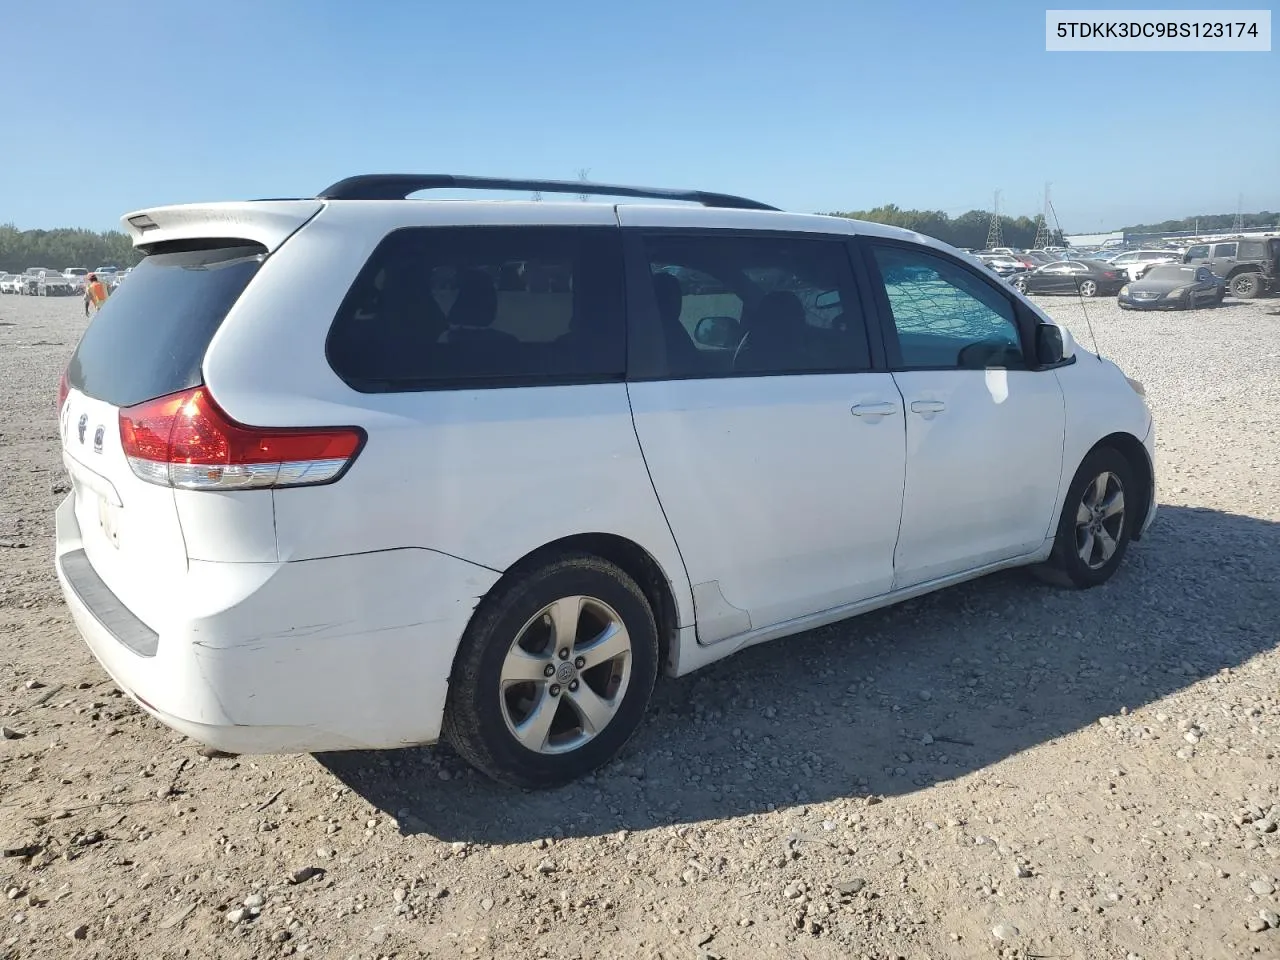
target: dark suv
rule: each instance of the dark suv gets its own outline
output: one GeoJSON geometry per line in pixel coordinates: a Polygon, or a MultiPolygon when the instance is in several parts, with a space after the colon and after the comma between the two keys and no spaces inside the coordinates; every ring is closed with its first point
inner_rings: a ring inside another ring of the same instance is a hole
{"type": "Polygon", "coordinates": [[[1280,276],[1280,236],[1263,236],[1259,237],[1245,237],[1193,245],[1185,253],[1183,259],[1185,263],[1202,263],[1226,282],[1229,294],[1240,299],[1251,299],[1261,296],[1264,292],[1276,290],[1280,276]]]}

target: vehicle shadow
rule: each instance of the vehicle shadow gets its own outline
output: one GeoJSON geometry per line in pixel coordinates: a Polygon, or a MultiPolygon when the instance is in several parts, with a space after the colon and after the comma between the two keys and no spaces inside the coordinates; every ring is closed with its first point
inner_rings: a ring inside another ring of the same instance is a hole
{"type": "Polygon", "coordinates": [[[1273,648],[1280,615],[1280,524],[1208,509],[1162,506],[1155,525],[1106,586],[1085,592],[1046,587],[1022,571],[1010,571],[815,631],[755,647],[685,678],[661,680],[647,721],[617,761],[585,780],[552,791],[528,792],[502,787],[473,772],[446,747],[320,755],[318,761],[361,797],[397,820],[403,833],[425,833],[444,840],[501,843],[602,833],[737,816],[836,798],[899,795],[961,777],[1127,709],[1131,711],[1273,648]]]}

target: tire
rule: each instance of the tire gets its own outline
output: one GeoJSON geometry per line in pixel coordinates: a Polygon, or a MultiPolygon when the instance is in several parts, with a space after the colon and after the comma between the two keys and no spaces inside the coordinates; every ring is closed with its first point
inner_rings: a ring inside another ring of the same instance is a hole
{"type": "Polygon", "coordinates": [[[655,615],[639,585],[619,567],[591,554],[573,552],[560,554],[511,576],[482,601],[462,638],[451,675],[443,729],[444,736],[471,765],[498,782],[522,788],[550,788],[578,779],[614,758],[638,728],[646,712],[659,669],[659,643],[655,615]],[[557,636],[552,610],[564,613],[564,623],[576,621],[576,647],[557,636]],[[605,721],[592,733],[580,702],[605,721]],[[578,668],[593,653],[612,657],[578,668]],[[568,647],[574,648],[567,659],[558,655],[568,647]],[[531,745],[518,738],[520,729],[531,745]]]}
{"type": "Polygon", "coordinates": [[[1097,283],[1092,280],[1087,279],[1079,282],[1078,289],[1081,295],[1085,297],[1093,297],[1097,295],[1098,290],[1097,283]]]}
{"type": "Polygon", "coordinates": [[[1028,291],[1028,285],[1026,279],[1023,277],[1016,277],[1012,282],[1012,284],[1019,293],[1026,295],[1028,291]]]}
{"type": "Polygon", "coordinates": [[[1263,286],[1261,274],[1253,271],[1245,271],[1237,274],[1231,278],[1228,285],[1233,296],[1239,299],[1254,299],[1261,295],[1263,286]]]}
{"type": "Polygon", "coordinates": [[[1085,589],[1098,586],[1110,579],[1124,558],[1136,522],[1140,522],[1127,507],[1126,500],[1137,501],[1133,468],[1123,454],[1111,447],[1099,447],[1088,454],[1077,471],[1068,490],[1056,532],[1053,551],[1045,563],[1033,569],[1041,578],[1057,585],[1085,589]],[[1107,504],[1118,487],[1121,496],[1119,517],[1101,518],[1091,511],[1087,522],[1090,526],[1082,533],[1083,524],[1080,519],[1093,503],[1107,504]],[[1114,550],[1107,556],[1102,538],[1094,530],[1104,531],[1114,544],[1114,550]],[[1105,477],[1105,492],[1098,498],[1098,484],[1105,477]],[[1087,548],[1091,556],[1088,562],[1082,554],[1087,548]]]}

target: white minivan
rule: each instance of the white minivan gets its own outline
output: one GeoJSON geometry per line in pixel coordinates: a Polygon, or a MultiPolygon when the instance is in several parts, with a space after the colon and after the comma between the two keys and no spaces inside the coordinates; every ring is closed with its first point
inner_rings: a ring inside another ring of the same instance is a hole
{"type": "Polygon", "coordinates": [[[235,754],[390,748],[448,740],[481,771],[510,784],[547,787],[581,775],[613,757],[641,722],[659,672],[678,677],[739,650],[1008,567],[1027,565],[1068,586],[1104,583],[1155,516],[1153,423],[1139,385],[959,251],[921,235],[869,222],[787,213],[737,196],[595,184],[382,174],[342,180],[316,198],[158,207],[123,218],[144,259],[96,315],[73,354],[58,391],[59,434],[73,490],[57,509],[56,571],[78,628],[111,677],[157,719],[209,746],[235,754]],[[406,199],[431,189],[565,193],[628,198],[622,203],[406,199]]]}

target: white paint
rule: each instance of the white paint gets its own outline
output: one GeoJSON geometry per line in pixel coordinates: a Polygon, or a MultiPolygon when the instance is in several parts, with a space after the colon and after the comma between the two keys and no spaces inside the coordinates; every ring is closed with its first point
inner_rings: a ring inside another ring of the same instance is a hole
{"type": "MultiPolygon", "coordinates": [[[[204,362],[205,382],[226,413],[242,423],[285,426],[358,425],[371,438],[349,473],[330,486],[271,491],[177,491],[133,477],[120,448],[115,409],[73,391],[63,419],[64,446],[75,487],[57,513],[57,555],[82,548],[108,588],[161,638],[155,658],[138,657],[116,641],[63,583],[68,604],[88,644],[116,681],[166,724],[223,750],[263,752],[398,746],[437,739],[456,646],[476,605],[515,561],[550,542],[575,534],[604,533],[628,539],[649,553],[669,583],[678,614],[667,671],[684,674],[740,649],[1047,555],[1068,482],[1087,450],[1107,433],[1126,432],[1154,450],[1150,414],[1117,367],[1063,339],[1077,362],[1054,371],[932,370],[367,395],[350,390],[329,368],[323,352],[328,326],[359,267],[391,228],[434,224],[617,224],[617,207],[597,203],[291,201],[161,208],[147,212],[160,226],[134,235],[137,242],[205,236],[247,236],[275,250],[213,338],[204,362]],[[82,412],[90,430],[106,425],[102,454],[83,450],[74,429],[82,412]],[[886,403],[883,416],[854,416],[853,406],[886,403]],[[699,584],[699,622],[690,583],[699,584]]],[[[948,245],[896,228],[831,217],[627,203],[627,224],[796,231],[898,238],[955,254],[948,245]]]]}

